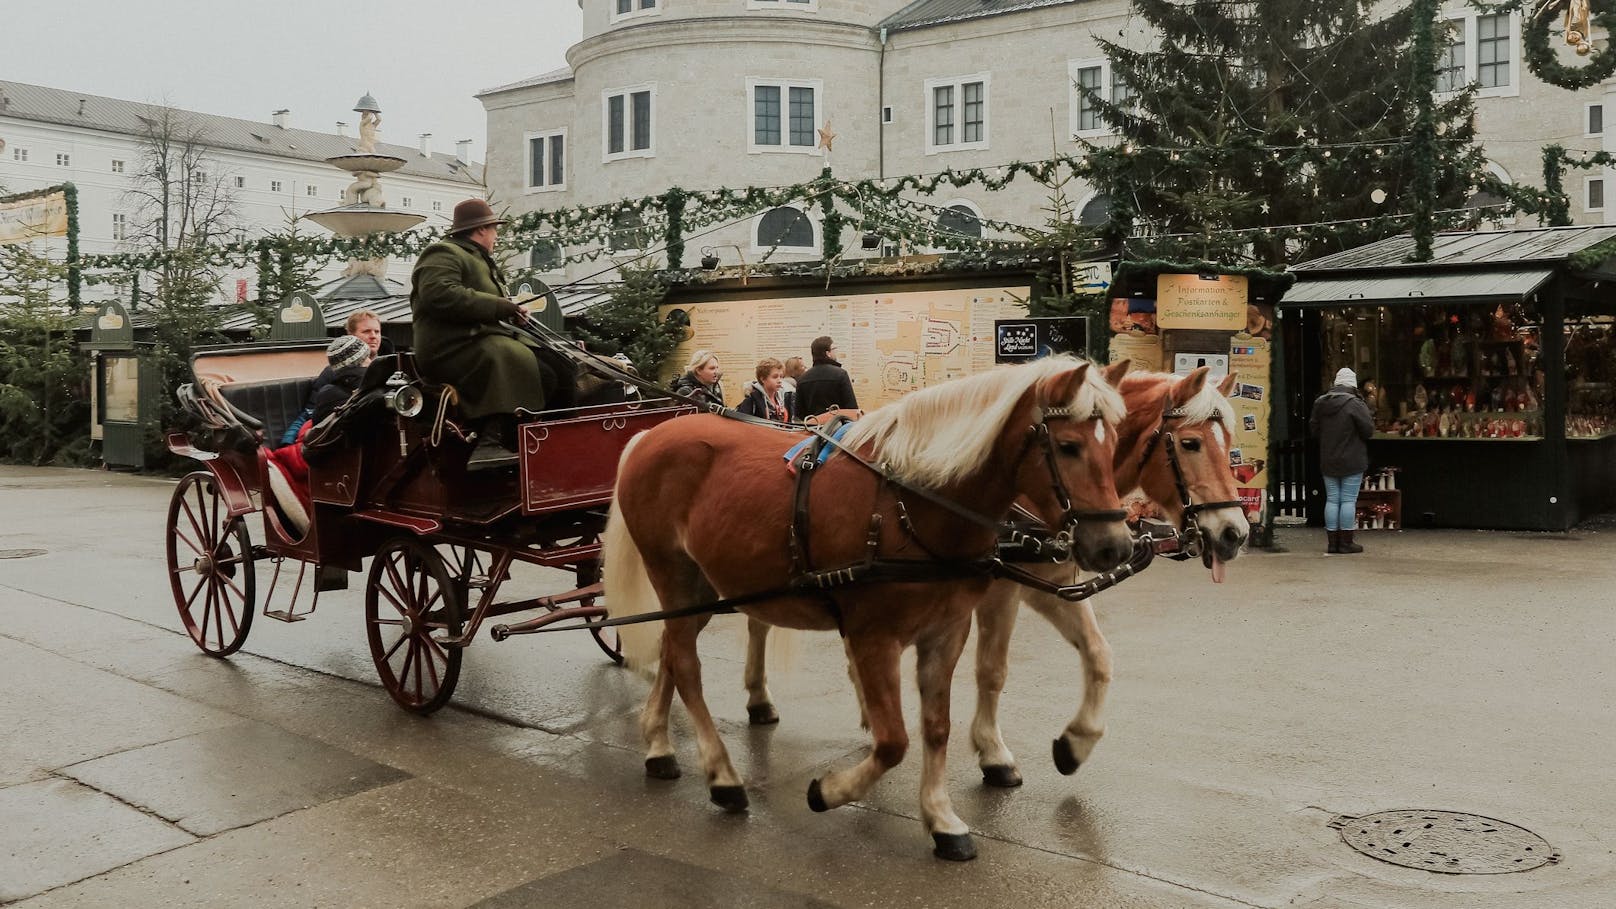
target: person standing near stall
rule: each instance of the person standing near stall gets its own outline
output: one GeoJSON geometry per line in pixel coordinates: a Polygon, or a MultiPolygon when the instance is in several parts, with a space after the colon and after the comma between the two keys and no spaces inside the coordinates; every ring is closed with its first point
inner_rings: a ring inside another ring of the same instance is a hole
{"type": "Polygon", "coordinates": [[[1314,402],[1310,420],[1310,428],[1319,445],[1320,466],[1326,490],[1325,521],[1328,540],[1327,553],[1360,553],[1364,548],[1354,542],[1357,498],[1368,463],[1367,442],[1373,433],[1373,418],[1368,406],[1359,394],[1356,375],[1352,369],[1344,367],[1336,373],[1332,388],[1314,402]]]}

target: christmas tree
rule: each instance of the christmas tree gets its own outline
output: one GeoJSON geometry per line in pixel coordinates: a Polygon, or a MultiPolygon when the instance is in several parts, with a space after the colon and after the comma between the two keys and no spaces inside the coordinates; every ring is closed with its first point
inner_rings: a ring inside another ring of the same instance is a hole
{"type": "Polygon", "coordinates": [[[1156,47],[1143,51],[1101,40],[1112,77],[1109,88],[1078,80],[1083,105],[1116,133],[1116,139],[1080,140],[1089,156],[1089,182],[1112,199],[1110,234],[1125,241],[1129,257],[1272,265],[1300,261],[1414,229],[1412,214],[1424,203],[1437,227],[1473,225],[1489,212],[1464,209],[1467,198],[1490,178],[1473,130],[1473,89],[1464,87],[1430,101],[1431,141],[1419,141],[1422,86],[1435,86],[1435,68],[1418,62],[1418,38],[1448,46],[1429,0],[1389,9],[1370,0],[1132,0],[1133,11],[1157,38],[1156,47]]]}

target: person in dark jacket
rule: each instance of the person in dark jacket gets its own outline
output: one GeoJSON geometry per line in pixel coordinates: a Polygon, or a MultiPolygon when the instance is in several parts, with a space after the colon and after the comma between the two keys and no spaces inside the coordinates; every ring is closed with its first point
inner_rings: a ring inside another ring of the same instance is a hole
{"type": "Polygon", "coordinates": [[[1320,461],[1326,492],[1325,520],[1329,553],[1358,553],[1364,551],[1353,539],[1356,522],[1356,501],[1368,463],[1367,442],[1373,433],[1373,418],[1367,403],[1359,396],[1356,376],[1352,369],[1343,367],[1336,374],[1333,387],[1314,402],[1309,426],[1319,445],[1320,461]]]}
{"type": "Polygon", "coordinates": [[[372,357],[371,349],[362,338],[345,334],[333,340],[327,349],[329,367],[320,375],[324,383],[317,384],[311,398],[311,424],[318,424],[349,399],[360,386],[372,357]]]}
{"type": "Polygon", "coordinates": [[[758,363],[755,371],[756,381],[748,384],[746,396],[737,408],[738,412],[754,417],[781,423],[791,423],[794,404],[794,394],[783,387],[783,365],[778,359],[766,357],[758,363]]]}
{"type": "Polygon", "coordinates": [[[835,356],[838,351],[833,338],[822,336],[812,341],[811,350],[814,365],[798,378],[794,416],[798,422],[820,414],[832,408],[855,410],[859,408],[849,375],[835,356]]]}
{"type": "Polygon", "coordinates": [[[694,399],[700,404],[724,406],[723,393],[719,380],[722,374],[718,359],[711,351],[699,350],[692,356],[685,373],[675,380],[672,386],[673,391],[694,399]]]}

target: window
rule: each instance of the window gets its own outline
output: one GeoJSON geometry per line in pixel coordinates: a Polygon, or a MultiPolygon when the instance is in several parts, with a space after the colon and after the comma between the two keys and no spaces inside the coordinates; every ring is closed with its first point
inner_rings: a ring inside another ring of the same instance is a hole
{"type": "Polygon", "coordinates": [[[754,10],[787,10],[816,12],[818,0],[748,0],[747,8],[754,10]]]}
{"type": "Polygon", "coordinates": [[[934,79],[926,81],[928,154],[944,151],[987,148],[988,75],[983,73],[945,79],[934,79]]]}
{"type": "Polygon", "coordinates": [[[434,200],[432,203],[432,210],[435,212],[442,212],[442,204],[443,204],[441,200],[434,200]]]}
{"type": "Polygon", "coordinates": [[[55,157],[57,166],[71,166],[71,156],[67,153],[57,153],[55,157]]]}
{"type": "Polygon", "coordinates": [[[1603,132],[1603,106],[1599,103],[1590,103],[1586,105],[1585,136],[1600,136],[1603,132]]]}
{"type": "Polygon", "coordinates": [[[207,178],[206,172],[200,171],[192,171],[191,176],[193,184],[200,185],[206,182],[207,178]]]}
{"type": "Polygon", "coordinates": [[[125,161],[116,159],[112,159],[110,170],[114,173],[125,173],[125,161]]]}
{"type": "Polygon", "coordinates": [[[563,265],[562,249],[556,242],[549,240],[540,240],[531,249],[529,255],[529,264],[533,270],[541,272],[552,272],[559,271],[563,265]]]}
{"type": "Polygon", "coordinates": [[[943,209],[939,212],[936,224],[939,235],[947,239],[982,238],[983,228],[978,212],[971,205],[964,203],[956,203],[943,209]]]}
{"type": "Polygon", "coordinates": [[[526,133],[527,155],[526,171],[528,192],[565,190],[565,161],[566,147],[565,130],[526,133]]]}
{"type": "Polygon", "coordinates": [[[766,211],[758,220],[754,236],[754,248],[759,251],[769,250],[775,247],[810,250],[815,248],[814,224],[806,212],[794,206],[783,206],[766,211]]]}
{"type": "Polygon", "coordinates": [[[1101,227],[1109,223],[1111,219],[1112,200],[1110,196],[1105,194],[1095,194],[1080,209],[1077,222],[1080,226],[1089,227],[1101,227]]]}
{"type": "Polygon", "coordinates": [[[403,196],[401,200],[401,206],[405,209],[409,209],[413,207],[413,198],[408,196],[403,196]]]}
{"type": "Polygon", "coordinates": [[[1468,9],[1463,12],[1453,12],[1447,22],[1449,30],[1448,43],[1440,58],[1437,85],[1438,92],[1454,92],[1473,82],[1478,86],[1478,97],[1514,96],[1519,93],[1519,49],[1520,23],[1519,12],[1483,14],[1468,9]]]}
{"type": "MultiPolygon", "coordinates": [[[[310,197],[314,197],[318,196],[319,192],[318,186],[313,184],[308,184],[306,187],[306,195],[310,197]]],[[[406,206],[407,208],[407,201],[406,206]]]]}
{"type": "Polygon", "coordinates": [[[241,176],[237,176],[233,178],[233,184],[236,189],[244,189],[246,185],[245,177],[241,176]]]}
{"type": "Polygon", "coordinates": [[[1585,194],[1586,210],[1591,212],[1603,210],[1605,206],[1604,177],[1589,177],[1585,183],[1585,194]]]}
{"type": "Polygon", "coordinates": [[[273,192],[278,193],[282,191],[282,181],[276,180],[272,180],[270,183],[270,191],[273,192]]]}
{"type": "Polygon", "coordinates": [[[13,149],[13,157],[15,161],[26,162],[29,158],[29,151],[25,148],[18,147],[13,149]]]}
{"type": "Polygon", "coordinates": [[[616,253],[637,251],[645,248],[648,242],[647,233],[643,225],[643,219],[639,213],[631,211],[623,211],[616,214],[613,218],[608,244],[610,251],[616,253]]]}
{"type": "Polygon", "coordinates": [[[1106,122],[1098,103],[1102,99],[1117,107],[1132,108],[1137,104],[1138,91],[1120,74],[1113,72],[1108,60],[1102,58],[1068,62],[1068,70],[1071,87],[1069,105],[1070,126],[1074,136],[1097,137],[1112,133],[1112,126],[1106,122]],[[1089,95],[1083,88],[1094,94],[1089,95]]]}
{"type": "Polygon", "coordinates": [[[111,232],[113,240],[118,241],[125,240],[127,227],[126,215],[122,213],[115,213],[111,215],[112,221],[111,232]]]}
{"type": "Polygon", "coordinates": [[[654,155],[653,140],[655,86],[646,85],[608,91],[603,96],[603,130],[605,141],[604,160],[608,161],[631,157],[649,157],[654,155]]]}
{"type": "Polygon", "coordinates": [[[658,0],[612,0],[612,22],[634,17],[658,13],[658,0]]]}
{"type": "Polygon", "coordinates": [[[817,130],[822,126],[820,98],[823,83],[817,80],[783,81],[748,79],[747,84],[751,102],[751,115],[749,151],[754,153],[776,151],[814,153],[817,148],[817,130]]]}

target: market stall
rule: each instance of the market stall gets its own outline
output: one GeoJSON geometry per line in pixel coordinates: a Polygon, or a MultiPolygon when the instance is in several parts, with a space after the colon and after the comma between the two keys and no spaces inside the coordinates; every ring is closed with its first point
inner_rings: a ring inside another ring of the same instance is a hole
{"type": "MultiPolygon", "coordinates": [[[[1563,530],[1584,517],[1616,507],[1616,268],[1616,226],[1445,233],[1437,237],[1431,262],[1409,263],[1413,240],[1402,236],[1295,266],[1298,282],[1279,305],[1288,372],[1286,408],[1274,418],[1287,438],[1305,439],[1310,405],[1340,367],[1354,368],[1376,421],[1370,447],[1372,471],[1392,468],[1402,526],[1563,530]]],[[[1310,446],[1304,477],[1311,519],[1322,517],[1322,492],[1310,446]]]]}

